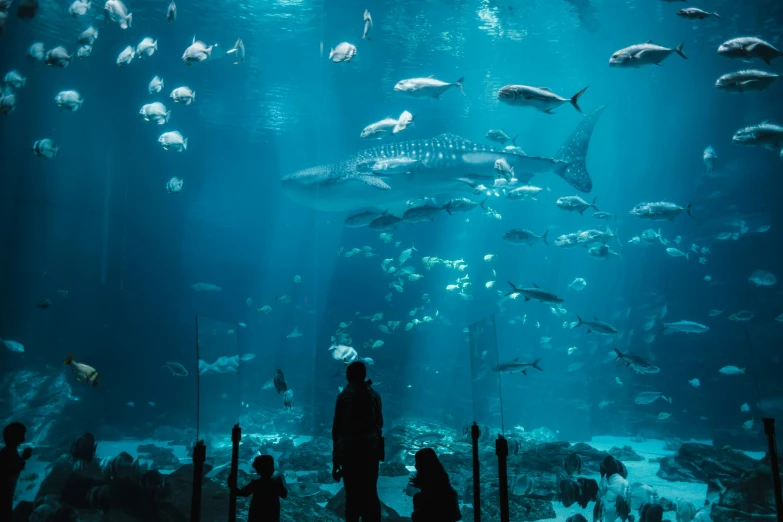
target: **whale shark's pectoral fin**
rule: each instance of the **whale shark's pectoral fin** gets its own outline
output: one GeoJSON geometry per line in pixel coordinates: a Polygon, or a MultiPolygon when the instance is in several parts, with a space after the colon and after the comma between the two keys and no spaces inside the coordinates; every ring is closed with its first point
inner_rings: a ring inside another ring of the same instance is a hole
{"type": "Polygon", "coordinates": [[[355,179],[375,188],[383,190],[391,190],[391,187],[379,177],[376,176],[359,174],[355,176],[355,179]]]}

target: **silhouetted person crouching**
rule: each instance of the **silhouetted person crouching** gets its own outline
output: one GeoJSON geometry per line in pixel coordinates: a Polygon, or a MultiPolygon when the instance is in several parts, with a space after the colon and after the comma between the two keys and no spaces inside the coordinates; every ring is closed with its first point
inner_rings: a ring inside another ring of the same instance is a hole
{"type": "Polygon", "coordinates": [[[449,477],[432,448],[424,448],[415,453],[415,461],[416,475],[411,478],[411,485],[421,490],[413,496],[414,509],[411,517],[413,522],[454,522],[462,519],[456,491],[451,487],[449,477]]]}
{"type": "Polygon", "coordinates": [[[381,522],[381,507],[377,489],[380,462],[383,458],[383,447],[382,430],[383,424],[381,396],[371,388],[371,381],[366,381],[366,367],[363,362],[355,361],[348,366],[346,372],[348,384],[338,396],[336,403],[332,432],[333,440],[333,476],[336,480],[343,479],[346,495],[346,522],[355,522],[381,522]]]}

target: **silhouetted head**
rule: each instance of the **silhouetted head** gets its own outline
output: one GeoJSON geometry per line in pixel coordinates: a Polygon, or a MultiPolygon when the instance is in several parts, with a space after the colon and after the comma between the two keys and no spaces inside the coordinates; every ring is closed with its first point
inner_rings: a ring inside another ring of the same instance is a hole
{"type": "Polygon", "coordinates": [[[271,477],[274,473],[274,458],[270,455],[260,455],[255,458],[252,465],[253,467],[259,475],[266,478],[271,477]]]}
{"type": "Polygon", "coordinates": [[[17,447],[25,441],[26,427],[20,422],[12,422],[3,429],[3,439],[6,445],[10,447],[17,447]]]}
{"type": "Polygon", "coordinates": [[[418,451],[415,455],[415,466],[417,473],[413,481],[414,486],[420,489],[441,485],[449,485],[449,477],[438,458],[436,453],[432,448],[426,447],[418,451]]]}
{"type": "Polygon", "coordinates": [[[355,361],[349,364],[346,370],[346,377],[348,382],[357,384],[365,381],[367,373],[366,367],[364,363],[360,361],[355,361]]]}

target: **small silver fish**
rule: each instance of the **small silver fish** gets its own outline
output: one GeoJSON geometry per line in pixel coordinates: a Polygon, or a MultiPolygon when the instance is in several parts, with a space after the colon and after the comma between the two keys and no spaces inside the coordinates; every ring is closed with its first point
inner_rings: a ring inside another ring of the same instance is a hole
{"type": "Polygon", "coordinates": [[[234,46],[231,50],[227,51],[227,54],[235,54],[235,59],[234,64],[238,64],[243,62],[245,58],[245,47],[243,42],[241,38],[236,41],[234,46]]]}
{"type": "Polygon", "coordinates": [[[362,39],[365,40],[370,40],[369,35],[373,27],[373,21],[370,12],[367,10],[365,10],[363,15],[364,25],[364,29],[362,39]]]}

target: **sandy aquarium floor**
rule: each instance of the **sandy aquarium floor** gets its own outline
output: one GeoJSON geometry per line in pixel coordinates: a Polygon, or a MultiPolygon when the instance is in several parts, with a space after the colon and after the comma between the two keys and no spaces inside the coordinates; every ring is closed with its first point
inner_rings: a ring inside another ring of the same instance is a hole
{"type": "MultiPolygon", "coordinates": [[[[613,447],[630,446],[646,460],[637,462],[625,461],[628,472],[629,483],[640,482],[654,486],[659,495],[674,501],[681,499],[689,500],[698,506],[703,504],[706,497],[707,488],[706,484],[667,481],[657,477],[658,463],[650,463],[648,460],[675,453],[663,449],[664,441],[651,439],[644,442],[631,442],[629,437],[597,436],[587,443],[599,450],[607,451],[613,447]]],[[[96,458],[113,457],[124,450],[135,458],[139,456],[137,450],[139,445],[150,444],[173,449],[177,458],[184,464],[192,462],[184,446],[169,446],[166,441],[146,440],[99,441],[96,458]]],[[[412,499],[404,493],[409,477],[380,477],[378,487],[381,500],[402,516],[410,516],[412,508],[412,499]]],[[[28,463],[25,472],[35,472],[40,476],[34,483],[25,483],[26,489],[17,490],[15,502],[24,500],[33,501],[50,464],[33,458],[28,463]]],[[[577,505],[567,509],[559,503],[553,502],[556,518],[545,519],[541,522],[554,522],[561,521],[572,515],[580,512],[589,518],[585,513],[591,509],[583,510],[577,505]]],[[[332,483],[321,485],[323,489],[336,494],[343,484],[332,483]]],[[[751,457],[757,459],[763,458],[763,453],[745,452],[751,457]]],[[[294,442],[298,445],[311,439],[311,437],[300,437],[294,442]]],[[[242,468],[252,473],[249,463],[241,463],[242,468]]],[[[711,441],[692,441],[711,445],[711,441]]],[[[584,475],[600,481],[599,476],[584,475]]],[[[214,473],[224,466],[220,466],[215,469],[214,473]]],[[[497,478],[487,476],[488,480],[497,478]]],[[[225,441],[230,446],[230,440],[225,441]]]]}

